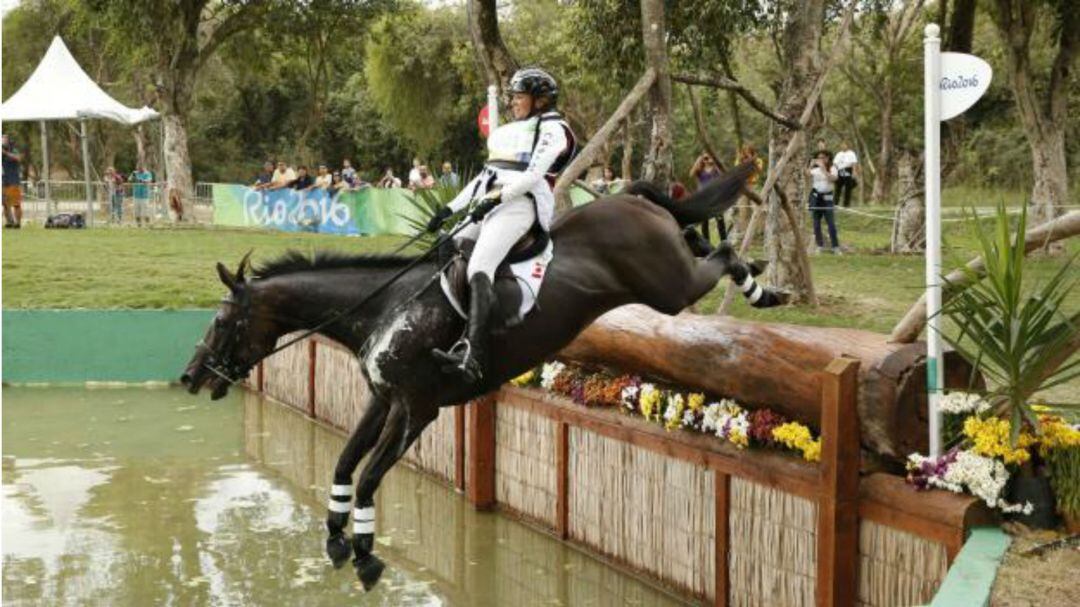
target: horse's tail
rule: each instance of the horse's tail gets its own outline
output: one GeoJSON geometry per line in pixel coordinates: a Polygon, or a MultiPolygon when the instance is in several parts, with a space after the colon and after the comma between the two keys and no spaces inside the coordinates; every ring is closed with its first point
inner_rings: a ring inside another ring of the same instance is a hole
{"type": "Polygon", "coordinates": [[[676,201],[651,182],[643,181],[634,181],[623,192],[643,197],[671,213],[681,227],[699,223],[721,214],[734,205],[745,182],[757,167],[753,161],[747,161],[735,167],[697,192],[682,200],[676,201]]]}

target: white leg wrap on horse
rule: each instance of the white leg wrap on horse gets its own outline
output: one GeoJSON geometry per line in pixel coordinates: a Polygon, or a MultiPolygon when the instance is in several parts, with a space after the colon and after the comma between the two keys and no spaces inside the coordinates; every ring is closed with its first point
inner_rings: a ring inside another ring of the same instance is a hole
{"type": "Polygon", "coordinates": [[[352,497],[352,485],[347,485],[333,484],[330,489],[330,496],[341,496],[352,497]]]}
{"type": "Polygon", "coordinates": [[[330,512],[339,513],[343,513],[348,514],[351,508],[351,504],[347,501],[337,501],[333,499],[329,499],[327,507],[330,512]]]}
{"type": "Polygon", "coordinates": [[[375,515],[374,506],[362,508],[355,508],[353,512],[354,528],[354,533],[359,534],[373,534],[375,530],[375,515]]]}
{"type": "Polygon", "coordinates": [[[748,273],[742,282],[738,285],[740,289],[752,305],[757,303],[764,294],[762,287],[758,284],[754,278],[748,273]]]}

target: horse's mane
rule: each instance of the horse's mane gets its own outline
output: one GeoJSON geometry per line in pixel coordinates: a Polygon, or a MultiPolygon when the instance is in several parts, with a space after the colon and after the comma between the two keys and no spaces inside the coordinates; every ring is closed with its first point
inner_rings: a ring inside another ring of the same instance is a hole
{"type": "Polygon", "coordinates": [[[290,249],[277,258],[254,267],[254,277],[264,279],[294,273],[333,269],[385,269],[402,267],[415,260],[414,256],[379,254],[352,254],[335,251],[318,251],[309,256],[299,251],[290,249]]]}

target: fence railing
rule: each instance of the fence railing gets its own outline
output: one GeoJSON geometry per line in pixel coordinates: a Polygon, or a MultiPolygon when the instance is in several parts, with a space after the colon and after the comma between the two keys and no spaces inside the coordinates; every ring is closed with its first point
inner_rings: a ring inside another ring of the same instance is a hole
{"type": "MultiPolygon", "coordinates": [[[[101,181],[90,182],[90,209],[87,208],[86,182],[73,180],[27,180],[22,183],[24,217],[29,220],[43,220],[50,215],[58,213],[81,213],[86,215],[92,212],[95,219],[107,224],[134,223],[138,217],[150,223],[169,223],[174,220],[169,211],[167,182],[140,183],[126,182],[112,189],[101,181]]],[[[189,205],[194,212],[193,220],[197,223],[211,224],[213,215],[213,183],[197,183],[194,196],[189,205]]]]}

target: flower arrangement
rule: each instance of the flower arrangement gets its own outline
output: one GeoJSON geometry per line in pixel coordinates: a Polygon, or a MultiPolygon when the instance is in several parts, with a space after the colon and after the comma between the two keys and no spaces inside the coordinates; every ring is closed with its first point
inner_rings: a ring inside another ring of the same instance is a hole
{"type": "Polygon", "coordinates": [[[576,403],[587,406],[617,408],[623,412],[663,426],[667,431],[684,430],[710,434],[740,449],[751,447],[772,447],[794,451],[807,461],[820,461],[820,439],[814,439],[809,428],[768,409],[749,411],[730,399],[709,402],[704,393],[688,393],[659,386],[632,375],[613,376],[605,373],[588,373],[579,368],[553,360],[510,381],[515,387],[536,386],[569,397],[576,403]]]}
{"type": "MultiPolygon", "coordinates": [[[[908,460],[908,481],[920,489],[934,487],[960,493],[967,492],[981,499],[989,506],[1007,512],[1032,513],[1032,503],[1009,504],[1002,495],[1011,474],[1023,466],[1032,464],[1036,456],[1043,462],[1054,463],[1056,454],[1073,449],[1080,450],[1080,431],[1059,416],[1042,413],[1038,415],[1039,425],[1038,433],[1028,424],[1017,430],[1012,429],[1012,420],[989,415],[992,406],[980,395],[954,391],[942,399],[942,408],[948,422],[954,422],[960,429],[955,438],[956,446],[936,460],[913,453],[908,460]]],[[[1071,486],[1064,488],[1070,482],[1054,471],[1055,491],[1068,493],[1071,486]]],[[[1048,409],[1034,405],[1032,410],[1043,411],[1048,409]]],[[[1080,496],[1080,486],[1074,492],[1080,496]]]]}

